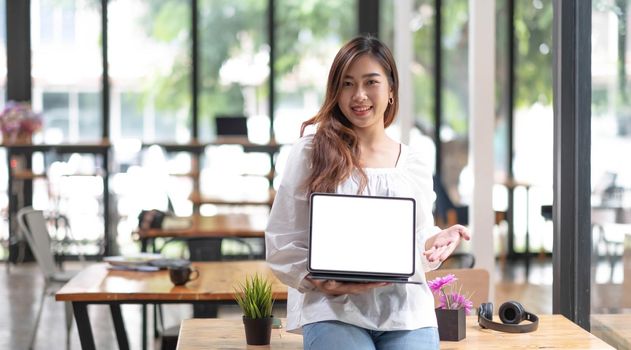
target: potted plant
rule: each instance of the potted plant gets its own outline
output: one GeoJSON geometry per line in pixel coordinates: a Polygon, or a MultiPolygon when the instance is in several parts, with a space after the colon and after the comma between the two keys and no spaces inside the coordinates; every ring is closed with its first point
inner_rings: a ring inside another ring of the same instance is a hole
{"type": "Polygon", "coordinates": [[[243,311],[243,319],[246,336],[246,341],[248,345],[266,345],[270,343],[272,324],[273,319],[272,310],[273,304],[272,287],[271,282],[258,274],[245,279],[245,283],[240,284],[238,288],[235,288],[235,299],[243,311]]]}
{"type": "Polygon", "coordinates": [[[466,315],[470,314],[473,307],[472,301],[462,293],[460,289],[456,290],[454,283],[457,279],[452,273],[443,277],[438,277],[433,280],[428,282],[428,287],[439,297],[439,306],[435,309],[436,313],[440,340],[457,341],[464,339],[466,336],[466,315]],[[451,286],[449,291],[445,290],[447,286],[451,286]]]}
{"type": "Polygon", "coordinates": [[[3,138],[3,143],[8,144],[30,144],[31,142],[32,135],[42,127],[42,120],[41,115],[33,112],[29,103],[27,102],[22,102],[8,101],[5,107],[0,113],[0,128],[3,138]]]}

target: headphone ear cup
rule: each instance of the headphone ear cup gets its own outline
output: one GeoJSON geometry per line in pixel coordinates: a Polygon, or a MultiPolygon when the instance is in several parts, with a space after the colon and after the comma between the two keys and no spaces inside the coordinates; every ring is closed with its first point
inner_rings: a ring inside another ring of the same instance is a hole
{"type": "Polygon", "coordinates": [[[505,324],[518,324],[526,319],[526,313],[524,308],[519,302],[513,301],[509,301],[504,303],[500,306],[499,313],[499,317],[501,321],[505,324]]]}
{"type": "Polygon", "coordinates": [[[489,302],[487,303],[482,303],[480,306],[480,310],[479,312],[482,317],[490,321],[492,320],[493,310],[493,304],[489,302]]]}

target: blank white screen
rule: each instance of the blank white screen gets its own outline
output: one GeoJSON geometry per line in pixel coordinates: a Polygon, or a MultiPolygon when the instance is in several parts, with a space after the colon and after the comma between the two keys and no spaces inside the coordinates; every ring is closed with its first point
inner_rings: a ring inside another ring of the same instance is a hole
{"type": "Polygon", "coordinates": [[[411,199],[379,198],[363,196],[352,197],[323,195],[314,195],[312,203],[311,242],[311,269],[317,270],[368,273],[412,274],[414,270],[414,203],[411,199]]]}

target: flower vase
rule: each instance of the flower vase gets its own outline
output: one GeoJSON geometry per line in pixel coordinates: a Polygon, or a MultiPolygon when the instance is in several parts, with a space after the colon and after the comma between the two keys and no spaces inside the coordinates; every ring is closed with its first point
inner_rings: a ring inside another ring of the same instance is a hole
{"type": "Polygon", "coordinates": [[[19,132],[17,135],[15,143],[17,144],[28,145],[32,144],[32,134],[27,132],[19,132]]]}
{"type": "Polygon", "coordinates": [[[437,308],[435,310],[437,319],[439,335],[441,341],[460,341],[466,337],[466,314],[464,308],[454,309],[443,309],[437,308]]]}
{"type": "Polygon", "coordinates": [[[269,317],[254,319],[243,316],[243,321],[245,330],[246,340],[247,345],[266,345],[270,344],[273,319],[273,316],[269,317]]]}
{"type": "Polygon", "coordinates": [[[32,134],[25,132],[13,131],[15,132],[3,132],[3,137],[2,139],[4,144],[13,145],[30,145],[32,142],[32,134]]]}

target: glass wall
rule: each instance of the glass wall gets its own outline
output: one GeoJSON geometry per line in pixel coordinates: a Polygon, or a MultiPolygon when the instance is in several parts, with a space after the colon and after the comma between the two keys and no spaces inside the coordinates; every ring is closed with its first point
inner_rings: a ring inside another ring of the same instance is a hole
{"type": "Polygon", "coordinates": [[[58,1],[52,0],[37,0],[31,2],[31,41],[32,53],[33,109],[43,113],[44,125],[42,132],[34,136],[34,142],[56,143],[100,140],[102,131],[100,125],[101,117],[100,106],[102,65],[101,48],[100,3],[87,0],[58,1]]]}
{"type": "Polygon", "coordinates": [[[426,0],[416,0],[414,6],[414,10],[412,18],[412,26],[414,50],[414,60],[412,68],[412,72],[414,79],[415,100],[414,107],[416,121],[424,130],[430,130],[434,128],[434,120],[433,116],[434,106],[434,78],[433,80],[435,66],[434,55],[435,17],[434,1],[426,0]]]}
{"type": "MultiPolygon", "coordinates": [[[[141,152],[141,143],[162,142],[188,143],[191,138],[192,67],[191,2],[175,0],[113,0],[108,2],[108,60],[111,85],[110,98],[110,138],[115,148],[116,172],[124,173],[150,158],[141,152]]],[[[70,142],[100,139],[102,61],[101,57],[100,4],[89,0],[36,0],[32,4],[34,107],[45,112],[46,125],[37,142],[70,142]]],[[[252,0],[234,1],[199,0],[198,4],[199,72],[199,134],[201,143],[214,140],[214,117],[218,115],[246,115],[250,125],[250,140],[265,143],[269,140],[269,84],[270,68],[267,20],[268,2],[252,0]]],[[[551,151],[552,133],[551,90],[551,0],[515,1],[516,50],[515,147],[515,188],[515,246],[519,252],[525,251],[525,234],[530,231],[530,250],[550,250],[552,235],[545,232],[549,224],[539,217],[540,204],[551,204],[551,151]],[[527,144],[534,133],[542,138],[536,150],[527,144]],[[543,166],[531,167],[535,155],[543,166]]],[[[329,68],[334,55],[342,44],[357,33],[357,2],[341,0],[277,0],[275,12],[276,59],[274,63],[275,81],[275,142],[290,143],[296,139],[302,122],[316,113],[322,102],[329,68]]],[[[442,180],[452,200],[459,204],[468,204],[472,185],[467,179],[469,114],[468,107],[468,0],[442,1],[442,124],[440,128],[442,180]]],[[[411,134],[411,143],[424,142],[428,147],[433,146],[435,80],[434,43],[436,20],[435,0],[415,0],[410,27],[413,34],[414,54],[412,68],[415,130],[411,134]]],[[[498,2],[497,56],[498,92],[496,147],[498,175],[505,180],[507,123],[504,117],[508,108],[503,92],[507,76],[506,63],[505,2],[498,2]]],[[[220,157],[214,149],[206,152],[211,162],[201,163],[202,193],[212,190],[202,182],[213,183],[214,167],[270,177],[270,163],[268,156],[248,155],[246,163],[259,165],[245,169],[222,165],[221,159],[234,160],[232,149],[220,157]]],[[[393,0],[381,2],[381,35],[386,43],[393,45],[393,0]]],[[[190,178],[180,177],[182,183],[171,194],[188,203],[178,214],[188,214],[192,209],[188,196],[192,186],[190,178]]],[[[188,153],[165,156],[172,158],[178,173],[192,173],[192,158],[188,153]]],[[[267,178],[248,179],[256,184],[255,188],[267,188],[267,178]]],[[[117,184],[130,183],[116,178],[112,190],[118,191],[117,184]]],[[[278,160],[278,173],[283,169],[283,151],[278,160]]],[[[124,201],[120,196],[119,208],[131,208],[124,201]]],[[[122,210],[123,215],[134,217],[133,210],[122,210]]],[[[240,151],[237,157],[247,157],[240,151]]]]}
{"type": "Polygon", "coordinates": [[[534,253],[551,252],[553,239],[552,220],[546,221],[541,214],[542,205],[552,205],[553,157],[552,59],[552,38],[553,4],[552,0],[536,0],[532,1],[515,1],[514,28],[515,26],[514,70],[515,84],[513,114],[513,170],[514,178],[505,182],[507,189],[514,192],[514,250],[519,253],[527,252],[534,253]]]}
{"type": "Polygon", "coordinates": [[[199,89],[200,106],[199,119],[200,139],[206,141],[212,139],[215,134],[214,117],[218,115],[231,116],[247,116],[250,124],[249,132],[252,140],[259,142],[269,142],[268,80],[270,71],[267,23],[267,2],[257,0],[235,1],[204,0],[199,2],[199,11],[200,17],[198,30],[200,46],[199,60],[201,69],[200,90],[199,89]]]}
{"type": "Polygon", "coordinates": [[[468,62],[468,27],[469,17],[467,0],[443,1],[442,16],[442,76],[443,80],[441,88],[442,100],[442,124],[440,128],[441,154],[442,158],[441,171],[442,182],[449,196],[454,203],[468,204],[467,199],[462,197],[468,197],[471,190],[459,188],[461,174],[468,161],[468,62]]]}
{"type": "Polygon", "coordinates": [[[316,114],[323,101],[329,69],[335,55],[343,43],[355,36],[357,29],[356,1],[335,0],[325,1],[280,0],[276,2],[276,17],[277,59],[274,67],[276,75],[276,104],[274,129],[277,141],[283,143],[292,142],[297,139],[301,123],[316,114]]]}
{"type": "MultiPolygon", "coordinates": [[[[32,104],[34,111],[42,113],[43,129],[33,135],[33,142],[49,144],[66,143],[89,143],[100,142],[102,137],[101,118],[101,81],[103,66],[101,56],[102,39],[100,3],[88,0],[57,1],[53,0],[37,0],[30,3],[32,64],[31,71],[33,88],[32,93],[32,104]]],[[[32,171],[37,174],[33,182],[32,207],[43,210],[50,216],[63,215],[70,221],[75,241],[90,243],[82,247],[76,246],[65,252],[75,254],[79,252],[93,254],[100,252],[103,244],[103,190],[101,174],[96,169],[101,166],[94,155],[64,155],[35,153],[32,158],[32,171]]]]}
{"type": "Polygon", "coordinates": [[[111,84],[111,115],[110,136],[113,141],[129,138],[135,138],[148,142],[155,141],[188,142],[191,137],[191,49],[191,10],[189,2],[174,0],[115,0],[109,2],[108,13],[108,31],[109,69],[111,84]]]}
{"type": "MultiPolygon", "coordinates": [[[[414,0],[413,5],[413,11],[411,15],[410,28],[413,45],[413,61],[411,66],[412,84],[414,93],[413,97],[413,127],[410,131],[410,145],[424,150],[424,155],[428,156],[427,163],[431,166],[435,166],[435,147],[433,138],[435,125],[434,112],[434,102],[435,92],[434,88],[435,66],[434,60],[435,24],[435,0],[414,0]]],[[[380,39],[384,42],[394,51],[394,8],[397,0],[383,0],[380,4],[380,39]]]]}
{"type": "Polygon", "coordinates": [[[625,156],[631,148],[631,91],[630,87],[631,47],[629,23],[631,23],[628,0],[594,0],[592,12],[592,62],[591,175],[592,235],[593,239],[591,305],[592,326],[598,323],[599,314],[612,313],[628,313],[631,309],[631,301],[629,291],[631,287],[631,171],[625,156]]]}

